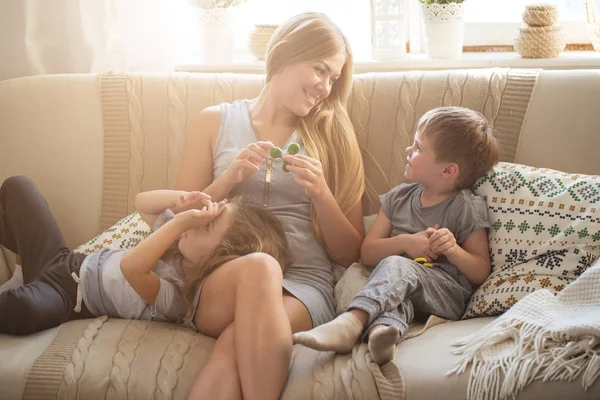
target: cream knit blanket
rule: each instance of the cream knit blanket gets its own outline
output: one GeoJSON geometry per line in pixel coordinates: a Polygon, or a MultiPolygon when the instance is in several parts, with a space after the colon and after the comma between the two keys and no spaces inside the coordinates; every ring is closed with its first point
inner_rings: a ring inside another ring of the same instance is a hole
{"type": "Polygon", "coordinates": [[[600,262],[597,262],[555,297],[548,290],[538,290],[522,299],[503,315],[476,333],[458,340],[455,345],[460,346],[454,353],[463,355],[449,374],[462,373],[472,364],[468,386],[467,399],[501,399],[512,398],[534,380],[573,380],[581,376],[583,389],[587,390],[600,375],[600,262]]]}

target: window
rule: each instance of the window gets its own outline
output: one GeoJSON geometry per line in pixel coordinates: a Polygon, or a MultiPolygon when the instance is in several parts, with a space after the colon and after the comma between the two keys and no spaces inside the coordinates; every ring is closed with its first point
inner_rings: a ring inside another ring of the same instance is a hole
{"type": "MultiPolygon", "coordinates": [[[[298,13],[305,11],[317,11],[325,13],[338,25],[348,37],[354,52],[355,61],[369,61],[371,57],[371,33],[370,0],[248,0],[239,7],[234,37],[237,61],[254,61],[247,45],[247,39],[255,24],[276,24],[298,13]]],[[[518,28],[523,25],[521,17],[527,3],[522,0],[466,0],[464,4],[465,8],[465,46],[511,46],[518,32],[518,28]]],[[[197,61],[199,41],[198,36],[198,19],[197,15],[186,0],[171,0],[168,5],[177,9],[174,25],[179,39],[174,47],[177,63],[192,64],[197,61]]],[[[558,6],[559,22],[567,39],[567,43],[590,43],[587,31],[585,0],[545,0],[558,6]]],[[[424,29],[418,0],[404,0],[407,14],[406,34],[412,53],[420,53],[422,48],[424,29]]],[[[595,0],[597,9],[600,10],[600,0],[595,0]]]]}

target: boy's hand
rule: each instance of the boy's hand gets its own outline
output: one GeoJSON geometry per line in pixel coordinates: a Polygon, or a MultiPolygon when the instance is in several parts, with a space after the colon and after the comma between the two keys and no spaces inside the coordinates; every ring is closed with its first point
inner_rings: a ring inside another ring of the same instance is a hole
{"type": "Polygon", "coordinates": [[[183,231],[185,231],[205,226],[215,219],[222,211],[225,207],[219,207],[219,204],[215,202],[209,202],[207,206],[205,206],[201,209],[191,209],[177,214],[173,219],[181,226],[183,231]]]}
{"type": "Polygon", "coordinates": [[[415,259],[421,257],[427,258],[427,262],[435,261],[438,257],[437,254],[431,250],[429,238],[429,231],[430,227],[428,230],[422,231],[411,235],[411,243],[410,248],[407,252],[411,259],[415,259]]]}
{"type": "Polygon", "coordinates": [[[443,254],[444,256],[448,256],[454,252],[458,246],[455,238],[452,232],[446,228],[442,228],[435,231],[429,238],[429,244],[432,251],[437,254],[443,254]]]}
{"type": "Polygon", "coordinates": [[[205,193],[198,191],[192,191],[180,195],[177,200],[176,205],[177,209],[188,209],[192,208],[201,209],[205,206],[210,205],[211,196],[205,193]]]}

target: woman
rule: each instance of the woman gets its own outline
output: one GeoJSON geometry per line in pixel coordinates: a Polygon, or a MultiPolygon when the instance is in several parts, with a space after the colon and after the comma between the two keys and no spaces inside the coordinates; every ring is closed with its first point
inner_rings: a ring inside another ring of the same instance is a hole
{"type": "Polygon", "coordinates": [[[319,13],[306,13],[294,17],[280,25],[274,34],[267,52],[266,84],[257,98],[224,104],[203,110],[188,138],[181,171],[176,182],[176,190],[203,190],[217,202],[226,196],[243,195],[273,211],[281,220],[287,235],[291,254],[291,263],[284,276],[273,258],[258,252],[227,263],[206,278],[195,317],[196,326],[200,332],[218,338],[211,356],[195,382],[189,398],[279,399],[287,375],[292,349],[291,333],[307,330],[333,319],[335,311],[331,260],[346,267],[358,259],[363,236],[361,199],[365,187],[361,152],[345,107],[352,81],[352,56],[346,37],[328,17],[319,13]],[[300,143],[299,154],[283,156],[290,174],[283,170],[282,160],[269,158],[269,151],[274,145],[286,149],[290,142],[300,143]]]}

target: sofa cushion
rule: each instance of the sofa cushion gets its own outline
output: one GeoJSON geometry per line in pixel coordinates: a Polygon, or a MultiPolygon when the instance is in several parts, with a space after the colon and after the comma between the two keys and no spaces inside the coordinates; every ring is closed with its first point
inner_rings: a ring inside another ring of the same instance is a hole
{"type": "Polygon", "coordinates": [[[123,218],[107,229],[89,241],[77,247],[74,251],[85,254],[90,254],[103,248],[114,248],[116,249],[133,248],[152,232],[150,228],[137,212],[135,212],[123,218]]]}
{"type": "MultiPolygon", "coordinates": [[[[353,263],[350,267],[346,268],[335,265],[334,270],[336,278],[336,284],[334,290],[334,296],[336,303],[336,314],[338,315],[344,312],[360,289],[365,285],[373,269],[365,266],[360,263],[353,263]]],[[[378,214],[371,214],[363,218],[363,224],[365,235],[369,231],[378,214]]]]}
{"type": "Polygon", "coordinates": [[[544,288],[557,293],[589,267],[598,257],[600,241],[600,177],[565,173],[553,170],[536,168],[512,163],[499,163],[494,169],[476,182],[473,191],[484,198],[488,205],[491,228],[489,234],[492,273],[472,296],[462,318],[498,314],[505,311],[530,292],[544,288]]]}
{"type": "MultiPolygon", "coordinates": [[[[118,319],[102,317],[67,322],[56,329],[56,335],[50,343],[38,334],[32,335],[25,341],[13,341],[11,351],[0,342],[0,355],[5,349],[12,358],[19,356],[19,369],[6,371],[6,377],[0,377],[0,382],[7,382],[12,386],[18,385],[9,399],[23,398],[28,399],[136,399],[184,399],[197,375],[210,356],[215,340],[186,328],[167,323],[118,319]],[[34,355],[24,351],[32,342],[37,342],[34,355]]],[[[357,346],[351,354],[336,354],[332,352],[320,352],[297,344],[293,349],[288,379],[281,400],[326,399],[379,399],[378,393],[399,393],[403,383],[397,374],[384,376],[368,353],[366,345],[357,346]]],[[[391,399],[389,395],[381,399],[391,399]]],[[[0,395],[3,400],[8,397],[0,395]]]]}

